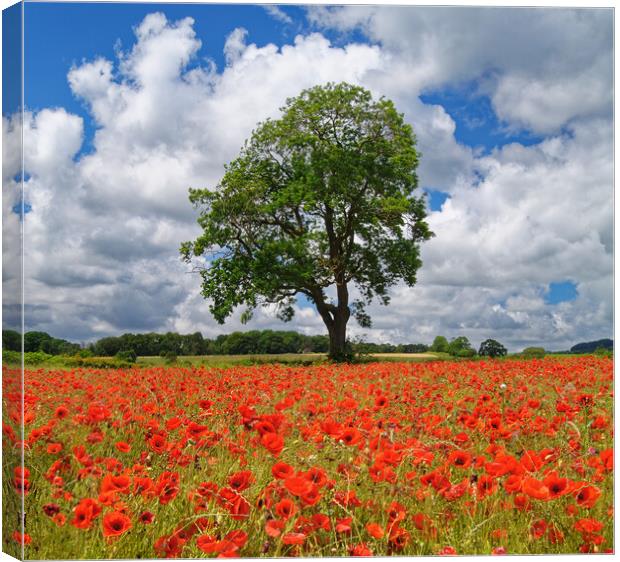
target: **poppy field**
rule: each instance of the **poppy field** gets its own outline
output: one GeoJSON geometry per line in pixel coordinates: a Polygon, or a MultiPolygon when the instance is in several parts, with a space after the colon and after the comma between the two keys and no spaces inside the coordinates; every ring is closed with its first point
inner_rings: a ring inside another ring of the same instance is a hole
{"type": "Polygon", "coordinates": [[[5,369],[3,380],[3,543],[3,551],[19,556],[22,542],[26,559],[154,558],[497,554],[608,552],[613,551],[613,362],[610,358],[583,356],[538,359],[344,365],[229,367],[156,367],[115,370],[26,370],[23,413],[19,403],[20,372],[5,369]],[[26,513],[24,534],[17,514],[23,498],[26,513]],[[21,421],[24,425],[24,468],[20,467],[21,421]]]}

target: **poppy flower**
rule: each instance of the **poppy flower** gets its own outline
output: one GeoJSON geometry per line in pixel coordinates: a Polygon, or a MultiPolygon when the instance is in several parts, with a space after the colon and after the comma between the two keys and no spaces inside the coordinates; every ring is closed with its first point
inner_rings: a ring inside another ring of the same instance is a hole
{"type": "Polygon", "coordinates": [[[128,443],[121,441],[120,441],[115,444],[116,449],[120,451],[121,452],[126,453],[131,451],[131,447],[128,443]]]}
{"type": "Polygon", "coordinates": [[[43,506],[43,510],[46,515],[50,517],[54,516],[55,515],[60,512],[60,508],[61,507],[56,504],[51,503],[43,506]]]}
{"type": "Polygon", "coordinates": [[[588,485],[583,485],[582,487],[578,487],[574,495],[578,505],[582,507],[588,508],[592,508],[596,503],[601,495],[600,489],[594,486],[588,485]]]}
{"type": "Polygon", "coordinates": [[[209,535],[200,535],[196,540],[196,544],[199,549],[203,552],[209,554],[213,553],[218,552],[219,546],[219,541],[216,537],[209,535]]]}
{"type": "Polygon", "coordinates": [[[60,406],[56,408],[55,413],[55,417],[59,419],[63,419],[67,417],[69,415],[69,411],[66,407],[62,406],[60,406]]]}
{"type": "Polygon", "coordinates": [[[357,557],[366,556],[373,556],[372,550],[365,543],[361,543],[354,546],[350,549],[351,556],[357,557]]]}
{"type": "Polygon", "coordinates": [[[47,447],[47,452],[50,454],[57,454],[61,452],[63,448],[62,444],[58,443],[50,443],[47,447]]]}
{"type": "Polygon", "coordinates": [[[146,524],[151,524],[154,520],[155,517],[154,514],[148,511],[145,511],[140,514],[139,518],[138,518],[141,523],[146,524]]]}
{"type": "Polygon", "coordinates": [[[348,427],[338,436],[338,440],[344,443],[349,446],[352,446],[357,444],[362,440],[363,436],[360,431],[352,427],[348,427]]]}
{"type": "Polygon", "coordinates": [[[277,537],[281,534],[285,524],[284,521],[273,519],[271,519],[266,522],[265,527],[265,533],[269,536],[273,538],[277,537]]]}
{"type": "Polygon", "coordinates": [[[266,433],[262,436],[261,441],[262,445],[273,455],[277,457],[282,451],[284,447],[284,442],[283,438],[279,435],[275,433],[266,433]]]}
{"type": "Polygon", "coordinates": [[[562,478],[558,477],[557,472],[552,471],[543,479],[543,483],[547,487],[549,491],[549,495],[550,499],[554,499],[563,496],[571,491],[570,482],[567,478],[562,478]]]}
{"type": "Polygon", "coordinates": [[[330,518],[326,515],[321,513],[315,513],[311,519],[313,524],[317,530],[320,529],[326,531],[330,531],[331,527],[331,522],[330,518]]]}
{"type": "Polygon", "coordinates": [[[369,523],[365,526],[367,531],[373,538],[377,539],[381,539],[384,535],[385,534],[383,529],[379,524],[375,523],[369,523]]]}
{"type": "Polygon", "coordinates": [[[391,545],[398,550],[402,549],[409,543],[410,539],[410,535],[407,530],[397,526],[393,526],[390,531],[388,539],[391,545]]]}
{"type": "Polygon", "coordinates": [[[482,498],[491,495],[495,492],[497,488],[497,484],[495,479],[487,475],[481,475],[478,479],[476,484],[476,488],[478,495],[482,498]]]}
{"type": "Polygon", "coordinates": [[[535,539],[540,539],[546,533],[548,526],[546,520],[538,520],[533,522],[530,528],[530,535],[535,539]]]}
{"type": "Polygon", "coordinates": [[[273,465],[271,471],[274,478],[279,479],[284,479],[294,475],[294,468],[286,463],[279,461],[273,465]]]}
{"type": "Polygon", "coordinates": [[[101,482],[100,493],[105,494],[109,492],[129,493],[132,482],[131,478],[125,474],[118,475],[110,474],[106,474],[101,482]]]}
{"type": "Polygon", "coordinates": [[[293,501],[287,498],[285,498],[275,504],[275,510],[276,514],[284,520],[286,520],[293,516],[297,511],[297,507],[293,501]]]}
{"type": "Polygon", "coordinates": [[[70,523],[75,527],[81,529],[90,529],[92,522],[101,512],[101,508],[97,502],[90,498],[85,498],[79,502],[77,506],[74,509],[74,518],[70,523]]]}
{"type": "Polygon", "coordinates": [[[458,554],[455,548],[451,546],[444,546],[438,553],[438,555],[443,556],[453,556],[458,554]]]}
{"type": "Polygon", "coordinates": [[[347,517],[336,521],[335,529],[337,533],[350,533],[352,528],[351,524],[352,522],[352,517],[347,517]]]}
{"type": "Polygon", "coordinates": [[[102,521],[103,529],[103,533],[104,537],[115,537],[123,534],[130,530],[132,526],[130,518],[121,512],[116,511],[105,514],[102,521]]]}
{"type": "Polygon", "coordinates": [[[292,494],[295,496],[302,496],[310,492],[313,488],[313,483],[302,476],[293,476],[285,479],[284,484],[285,488],[292,494]]]}
{"type": "Polygon", "coordinates": [[[306,534],[294,532],[289,532],[282,536],[281,540],[283,544],[290,545],[299,545],[303,544],[306,538],[306,534]]]}
{"type": "Polygon", "coordinates": [[[26,533],[22,534],[22,533],[18,531],[14,531],[12,536],[14,540],[20,544],[24,545],[28,545],[32,543],[32,539],[30,535],[26,533]]]}
{"type": "Polygon", "coordinates": [[[447,459],[448,463],[458,468],[467,469],[471,464],[471,455],[465,451],[455,450],[450,453],[447,459]]]}
{"type": "Polygon", "coordinates": [[[167,445],[166,438],[159,434],[154,434],[148,442],[151,449],[155,452],[160,454],[166,451],[167,445]]]}
{"type": "Polygon", "coordinates": [[[244,490],[248,488],[255,480],[252,472],[248,470],[242,471],[232,474],[228,479],[228,483],[231,488],[239,492],[244,490]]]}
{"type": "Polygon", "coordinates": [[[548,487],[543,482],[531,477],[525,479],[522,484],[522,489],[523,493],[532,498],[540,500],[548,500],[550,497],[550,492],[548,487]]]}
{"type": "Polygon", "coordinates": [[[232,530],[225,535],[224,540],[229,541],[236,545],[240,549],[245,545],[248,539],[248,535],[245,531],[241,530],[232,530]]]}

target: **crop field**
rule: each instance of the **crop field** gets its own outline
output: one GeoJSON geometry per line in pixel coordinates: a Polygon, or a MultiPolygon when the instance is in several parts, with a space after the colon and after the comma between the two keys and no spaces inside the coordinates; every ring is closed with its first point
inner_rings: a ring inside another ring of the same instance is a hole
{"type": "Polygon", "coordinates": [[[394,362],[350,365],[199,367],[158,366],[117,370],[26,370],[24,415],[19,407],[20,372],[6,369],[3,378],[4,550],[16,556],[24,543],[26,559],[395,555],[610,552],[613,548],[613,360],[586,356],[533,360],[394,362]],[[22,418],[25,425],[25,468],[19,467],[22,418]],[[26,512],[24,535],[17,514],[23,498],[26,512]]]}

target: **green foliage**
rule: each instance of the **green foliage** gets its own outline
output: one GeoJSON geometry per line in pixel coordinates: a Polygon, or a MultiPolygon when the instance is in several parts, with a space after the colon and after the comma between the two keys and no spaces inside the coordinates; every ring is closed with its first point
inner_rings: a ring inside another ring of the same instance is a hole
{"type": "Polygon", "coordinates": [[[451,356],[468,357],[474,356],[475,352],[472,347],[467,337],[463,336],[459,336],[450,341],[447,351],[451,356]]]}
{"type": "Polygon", "coordinates": [[[201,271],[203,296],[211,301],[210,311],[220,324],[240,305],[248,307],[244,319],[257,307],[275,303],[281,320],[290,320],[298,293],[314,303],[330,334],[330,356],[341,360],[345,350],[346,324],[352,314],[364,327],[371,324],[365,308],[375,297],[383,304],[389,304],[388,289],[400,280],[412,287],[421,264],[419,244],[432,236],[426,222],[425,198],[414,196],[418,158],[413,131],[388,99],[373,100],[369,91],[343,83],[310,88],[285,104],[281,118],[260,123],[235,160],[229,164],[216,189],[190,189],[190,201],[200,209],[199,224],[204,232],[194,241],[182,244],[181,254],[188,263],[195,257],[207,256],[207,265],[201,271]],[[349,303],[349,285],[357,286],[361,299],[349,303]],[[326,296],[326,288],[334,286],[338,297],[334,302],[326,296]]]}
{"type": "Polygon", "coordinates": [[[177,359],[177,354],[173,351],[168,351],[164,353],[164,358],[167,363],[176,363],[177,359]]]}
{"type": "Polygon", "coordinates": [[[2,358],[3,364],[16,365],[21,364],[21,353],[22,352],[4,349],[2,351],[2,358]]]}
{"type": "Polygon", "coordinates": [[[604,347],[599,347],[595,349],[594,354],[601,357],[613,357],[613,349],[611,349],[604,347]]]}
{"type": "Polygon", "coordinates": [[[129,363],[134,363],[137,361],[137,357],[136,353],[132,348],[127,350],[122,350],[116,353],[115,356],[116,359],[129,363]]]}
{"type": "Polygon", "coordinates": [[[37,331],[25,332],[24,339],[24,352],[35,352],[40,351],[52,355],[62,355],[60,354],[71,355],[77,353],[80,349],[80,345],[61,339],[55,338],[44,332],[37,331]]]}
{"type": "Polygon", "coordinates": [[[527,347],[522,351],[521,355],[526,358],[541,358],[545,357],[546,353],[545,349],[541,347],[527,347]]]}
{"type": "Polygon", "coordinates": [[[430,348],[431,351],[438,352],[448,352],[449,344],[448,339],[443,336],[436,336],[430,348]]]}
{"type": "Polygon", "coordinates": [[[481,356],[496,357],[507,356],[507,349],[499,342],[493,339],[487,339],[481,343],[478,353],[481,356]]]}
{"type": "Polygon", "coordinates": [[[21,335],[19,332],[12,330],[2,330],[2,347],[3,351],[8,351],[21,352],[21,335]]]}

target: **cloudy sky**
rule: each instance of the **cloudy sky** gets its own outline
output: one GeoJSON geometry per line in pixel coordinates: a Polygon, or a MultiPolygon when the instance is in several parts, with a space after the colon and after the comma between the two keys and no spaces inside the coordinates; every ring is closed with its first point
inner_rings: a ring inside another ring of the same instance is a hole
{"type": "MultiPolygon", "coordinates": [[[[323,334],[322,322],[311,306],[301,305],[292,324],[282,324],[270,310],[261,311],[243,328],[237,313],[224,327],[215,323],[199,293],[200,279],[178,257],[179,244],[197,236],[196,213],[187,199],[188,187],[214,187],[257,122],[277,115],[286,98],[316,84],[345,80],[391,98],[414,129],[421,153],[420,186],[428,195],[429,223],[436,236],[423,246],[423,264],[416,287],[395,286],[390,307],[372,306],[373,328],[362,330],[351,322],[351,333],[373,341],[430,343],[436,335],[469,337],[474,345],[491,336],[515,351],[536,344],[563,350],[578,342],[612,336],[613,288],[613,14],[611,10],[487,8],[287,6],[27,3],[25,7],[25,255],[26,327],[81,342],[129,331],[201,331],[207,338],[237,329],[272,328],[323,334]]],[[[3,108],[3,187],[5,324],[15,317],[9,296],[17,280],[9,263],[19,222],[19,125],[14,113],[18,100],[5,93],[3,108]]]]}

